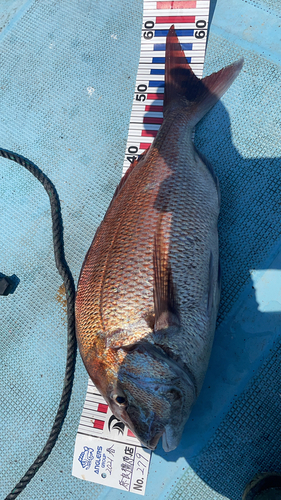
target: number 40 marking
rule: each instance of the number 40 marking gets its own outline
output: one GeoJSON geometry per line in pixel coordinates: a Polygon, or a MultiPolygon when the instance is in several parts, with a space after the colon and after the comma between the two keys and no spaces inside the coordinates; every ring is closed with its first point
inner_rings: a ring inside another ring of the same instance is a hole
{"type": "MultiPolygon", "coordinates": [[[[138,152],[138,147],[134,146],[131,146],[128,148],[128,152],[133,155],[138,152]]],[[[137,156],[128,156],[126,157],[128,161],[132,164],[133,163],[136,158],[137,160],[137,156]]]]}

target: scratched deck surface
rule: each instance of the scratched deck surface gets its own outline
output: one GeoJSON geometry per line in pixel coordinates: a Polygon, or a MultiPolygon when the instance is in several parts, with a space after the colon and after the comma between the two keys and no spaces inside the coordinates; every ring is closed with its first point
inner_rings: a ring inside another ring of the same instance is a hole
{"type": "MultiPolygon", "coordinates": [[[[280,92],[281,58],[280,29],[281,9],[277,0],[219,0],[211,4],[212,21],[205,64],[206,75],[243,55],[246,61],[243,71],[221,102],[208,114],[197,128],[196,144],[213,164],[220,181],[222,200],[220,231],[223,289],[216,339],[204,387],[177,450],[167,455],[159,447],[153,455],[146,493],[146,499],[239,499],[246,483],[256,472],[274,469],[281,472],[279,459],[281,442],[280,406],[281,254],[281,209],[280,92]]],[[[61,198],[65,230],[66,255],[76,282],[85,253],[100,222],[121,175],[139,54],[142,13],[141,1],[102,1],[8,0],[0,4],[0,146],[23,154],[40,166],[54,182],[61,198]]],[[[18,277],[20,282],[13,296],[1,297],[0,388],[1,399],[0,416],[0,497],[4,498],[33,461],[44,444],[53,421],[61,393],[66,349],[65,311],[60,278],[54,266],[48,198],[39,183],[17,165],[1,159],[0,188],[0,272],[18,277]]],[[[120,499],[134,496],[79,480],[71,476],[74,441],[87,386],[87,376],[79,356],[70,408],[59,440],[50,457],[20,497],[27,500],[53,500],[120,499]]]]}

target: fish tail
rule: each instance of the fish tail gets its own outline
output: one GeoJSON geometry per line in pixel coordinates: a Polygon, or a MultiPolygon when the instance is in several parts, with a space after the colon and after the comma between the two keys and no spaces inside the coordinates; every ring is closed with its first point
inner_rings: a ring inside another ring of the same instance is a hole
{"type": "Polygon", "coordinates": [[[179,41],[173,25],[169,29],[166,42],[165,77],[164,112],[168,109],[173,109],[174,107],[171,103],[176,104],[181,100],[188,104],[187,108],[190,115],[190,126],[195,126],[201,119],[214,105],[228,89],[240,72],[244,62],[243,58],[232,64],[222,69],[218,72],[206,77],[201,80],[196,77],[187,61],[179,41]]]}

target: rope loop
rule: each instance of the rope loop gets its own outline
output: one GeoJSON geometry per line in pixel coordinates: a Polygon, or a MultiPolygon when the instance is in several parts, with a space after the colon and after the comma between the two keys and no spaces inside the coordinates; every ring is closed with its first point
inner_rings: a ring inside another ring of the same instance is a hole
{"type": "Polygon", "coordinates": [[[51,209],[53,240],[54,254],[57,269],[62,278],[64,283],[67,303],[67,355],[65,375],[62,394],[54,423],[47,441],[41,452],[25,474],[11,492],[4,500],[14,500],[23,490],[28,484],[46,460],[51,452],[57,440],[67,413],[71,395],[73,384],[77,350],[77,344],[75,332],[75,284],[64,254],[63,226],[59,196],[54,185],[41,169],[29,160],[22,156],[4,149],[0,149],[0,156],[16,162],[25,168],[34,175],[43,186],[49,197],[51,209]]]}

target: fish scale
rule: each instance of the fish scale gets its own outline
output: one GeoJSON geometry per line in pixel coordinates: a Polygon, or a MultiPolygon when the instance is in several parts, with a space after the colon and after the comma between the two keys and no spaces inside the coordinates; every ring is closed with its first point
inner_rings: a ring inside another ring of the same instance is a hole
{"type": "MultiPolygon", "coordinates": [[[[112,245],[108,253],[106,248],[101,244],[102,258],[100,255],[98,246],[95,247],[95,254],[93,258],[99,263],[92,277],[93,283],[103,279],[102,303],[101,307],[102,311],[106,311],[106,319],[102,319],[105,328],[116,329],[116,323],[128,315],[132,321],[139,319],[144,309],[153,310],[152,302],[153,278],[152,260],[154,228],[158,215],[153,206],[157,193],[153,192],[148,198],[145,208],[141,203],[143,196],[143,186],[153,182],[157,175],[152,163],[150,171],[143,172],[144,179],[138,181],[138,195],[129,198],[120,196],[117,208],[113,207],[109,218],[113,221],[122,219],[122,215],[127,214],[126,226],[119,229],[117,243],[112,245]],[[111,260],[102,278],[101,276],[103,269],[103,259],[109,259],[109,254],[111,260]],[[126,262],[127,256],[130,263],[129,267],[119,264],[126,262]],[[142,226],[146,226],[146,232],[144,236],[142,226]],[[116,293],[115,283],[118,283],[118,292],[116,293]],[[132,288],[132,274],[134,278],[134,285],[132,288]],[[114,307],[117,300],[119,308],[114,307]],[[150,302],[147,307],[147,298],[150,302]],[[148,219],[150,223],[147,225],[148,219]]],[[[108,242],[111,242],[118,230],[118,225],[114,227],[109,219],[108,223],[109,229],[108,242]]],[[[87,266],[95,268],[95,261],[90,261],[87,266]]],[[[94,297],[96,290],[93,286],[91,291],[94,305],[94,297]]],[[[130,179],[132,185],[135,186],[134,178],[130,179]]],[[[145,336],[151,330],[146,329],[145,336]]]]}

